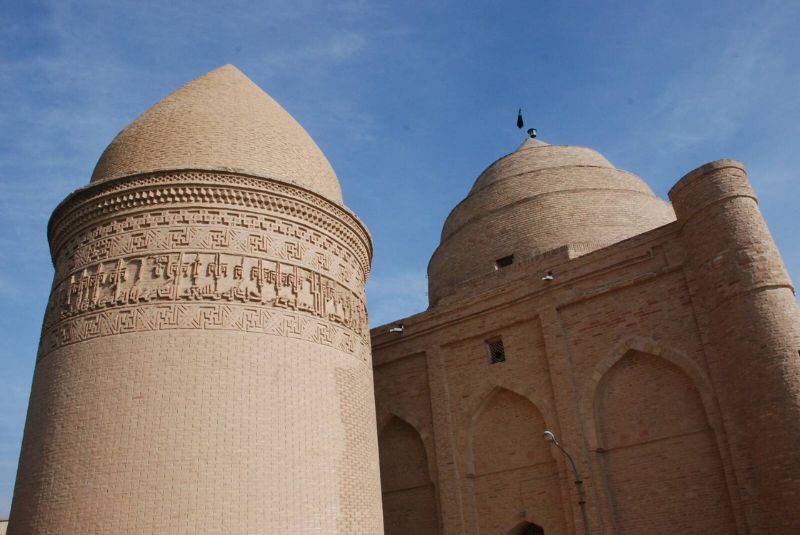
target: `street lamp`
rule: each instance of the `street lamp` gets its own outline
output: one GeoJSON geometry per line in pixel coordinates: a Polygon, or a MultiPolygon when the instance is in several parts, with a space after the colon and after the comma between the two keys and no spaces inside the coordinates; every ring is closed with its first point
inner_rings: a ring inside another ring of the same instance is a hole
{"type": "Polygon", "coordinates": [[[575,484],[577,488],[579,499],[578,504],[579,504],[582,516],[585,534],[590,535],[587,512],[586,509],[586,501],[583,483],[576,465],[572,457],[560,444],[553,433],[546,429],[543,434],[544,439],[554,445],[566,456],[570,463],[574,473],[575,479],[575,484]]]}

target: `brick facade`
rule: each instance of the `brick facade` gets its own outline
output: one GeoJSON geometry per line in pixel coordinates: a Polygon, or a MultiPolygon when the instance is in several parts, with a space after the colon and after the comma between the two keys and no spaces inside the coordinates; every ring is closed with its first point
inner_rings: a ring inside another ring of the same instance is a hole
{"type": "Polygon", "coordinates": [[[193,81],[158,103],[118,135],[103,154],[88,185],[74,192],[54,211],[48,230],[55,275],[43,325],[8,534],[203,533],[427,534],[706,533],[799,533],[795,499],[800,493],[800,323],[794,291],[740,163],[715,161],[684,176],[670,192],[672,206],[655,196],[641,178],[615,168],[595,150],[530,141],[490,166],[445,222],[441,244],[429,262],[430,308],[418,315],[368,331],[364,286],[371,264],[372,244],[365,226],[343,205],[337,177],[313,141],[288,113],[233,67],[225,66],[193,81]],[[542,439],[549,428],[574,459],[586,490],[585,522],[571,466],[558,448],[542,439]]]}
{"type": "MultiPolygon", "coordinates": [[[[426,509],[438,509],[438,521],[420,532],[418,514],[396,498],[384,511],[397,533],[486,533],[515,535],[541,526],[546,534],[584,533],[574,477],[565,457],[541,437],[550,428],[574,458],[585,484],[590,533],[798,533],[800,525],[793,498],[800,494],[800,319],[793,289],[740,163],[717,161],[686,175],[670,193],[678,220],[662,209],[638,178],[615,169],[589,149],[550,146],[534,140],[491,166],[447,219],[441,245],[429,264],[430,309],[402,320],[404,332],[388,332],[394,323],[372,329],[382,473],[419,470],[424,461],[433,491],[426,509]],[[387,455],[394,446],[391,423],[401,421],[409,443],[413,437],[426,448],[422,456],[387,455]],[[506,361],[492,364],[487,354],[487,341],[502,339],[506,361]],[[514,255],[513,264],[495,269],[494,259],[514,255]],[[606,210],[598,226],[583,217],[606,210]],[[457,233],[464,232],[469,245],[451,245],[457,233]]],[[[384,504],[392,493],[384,482],[384,504]]]]}

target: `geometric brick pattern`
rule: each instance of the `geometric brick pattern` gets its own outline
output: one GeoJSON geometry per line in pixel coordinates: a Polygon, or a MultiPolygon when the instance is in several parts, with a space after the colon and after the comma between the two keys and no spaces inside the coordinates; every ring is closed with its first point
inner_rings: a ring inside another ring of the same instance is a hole
{"type": "MultiPolygon", "coordinates": [[[[583,522],[571,464],[540,436],[545,428],[553,431],[574,459],[586,492],[586,510],[590,533],[799,533],[795,499],[800,493],[800,311],[780,255],[762,217],[741,163],[726,160],[710,163],[686,175],[671,191],[677,221],[649,197],[638,177],[614,169],[595,151],[574,147],[553,147],[534,140],[489,167],[447,219],[440,244],[429,265],[431,307],[425,312],[371,329],[379,422],[394,414],[410,425],[425,446],[443,534],[486,532],[516,534],[537,525],[547,533],[583,533],[583,522]],[[623,233],[615,235],[602,225],[640,209],[640,229],[621,220],[623,233]],[[505,361],[492,364],[486,356],[486,343],[503,340],[505,361]],[[512,264],[496,268],[496,260],[513,254],[512,264]],[[601,190],[618,188],[603,204],[601,190]],[[405,325],[402,334],[389,330],[398,323],[405,325]],[[607,210],[597,222],[591,219],[596,211],[607,210]],[[598,188],[581,198],[580,189],[598,188]]],[[[383,494],[393,498],[385,520],[414,526],[416,497],[395,492],[389,480],[383,494]]],[[[420,461],[409,454],[380,452],[383,474],[413,474],[420,461]]]]}
{"type": "Polygon", "coordinates": [[[99,162],[91,183],[69,195],[55,210],[47,228],[55,274],[43,326],[10,521],[10,534],[65,533],[302,533],[382,534],[381,500],[371,360],[364,287],[371,264],[371,241],[365,226],[341,204],[338,181],[321,152],[291,116],[233,67],[223,67],[177,90],[116,137],[99,162]]]}
{"type": "Polygon", "coordinates": [[[178,169],[199,169],[234,172],[271,178],[309,189],[338,204],[342,203],[341,190],[335,174],[324,154],[299,123],[265,92],[234,66],[224,65],[197,78],[179,88],[144,112],[113,139],[101,156],[91,177],[93,183],[118,177],[137,175],[155,170],[178,169]]]}

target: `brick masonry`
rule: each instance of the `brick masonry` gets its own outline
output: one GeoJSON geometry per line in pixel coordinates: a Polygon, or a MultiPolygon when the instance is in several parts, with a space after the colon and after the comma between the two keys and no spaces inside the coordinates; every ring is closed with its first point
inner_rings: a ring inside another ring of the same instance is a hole
{"type": "Polygon", "coordinates": [[[560,452],[541,438],[550,428],[573,457],[585,483],[590,533],[799,533],[800,524],[794,501],[800,491],[800,318],[793,288],[739,162],[715,161],[682,178],[671,192],[677,219],[632,175],[617,170],[589,149],[549,146],[535,140],[489,167],[446,221],[441,245],[429,264],[430,309],[403,320],[404,333],[389,333],[394,322],[372,330],[382,473],[413,473],[434,492],[401,500],[384,480],[384,512],[396,533],[521,533],[533,523],[548,533],[584,533],[572,469],[560,452]],[[490,365],[485,342],[501,337],[507,361],[490,365]],[[494,260],[513,253],[514,264],[495,270],[494,260]],[[435,510],[438,517],[425,516],[425,528],[418,510],[435,510]],[[601,212],[600,225],[582,218],[601,212]],[[551,270],[555,279],[541,280],[551,270]]]}
{"type": "Polygon", "coordinates": [[[371,240],[363,224],[342,205],[338,182],[326,159],[298,123],[234,67],[226,66],[192,81],[146,112],[114,140],[101,158],[90,184],[72,193],[54,212],[48,228],[55,275],[43,326],[10,519],[9,534],[242,533],[378,534],[383,532],[371,358],[364,289],[371,262],[371,240]]]}
{"type": "Polygon", "coordinates": [[[363,224],[343,206],[338,181],[326,159],[298,123],[239,71],[228,65],[194,80],[157,104],[118,135],[100,159],[89,184],[70,195],[54,212],[48,229],[55,276],[43,326],[8,534],[247,533],[382,534],[485,533],[525,535],[536,525],[548,534],[584,532],[571,465],[541,434],[549,428],[572,455],[586,487],[588,527],[592,533],[799,533],[795,499],[800,493],[800,319],[792,286],[740,163],[726,160],[705,165],[682,178],[670,193],[672,208],[632,174],[616,169],[595,150],[530,141],[488,167],[445,223],[440,246],[429,263],[430,309],[406,319],[401,335],[382,325],[368,332],[364,287],[371,264],[371,239],[363,224]],[[502,339],[506,360],[491,365],[486,341],[502,339]],[[499,267],[495,260],[513,255],[511,266],[499,267]]]}

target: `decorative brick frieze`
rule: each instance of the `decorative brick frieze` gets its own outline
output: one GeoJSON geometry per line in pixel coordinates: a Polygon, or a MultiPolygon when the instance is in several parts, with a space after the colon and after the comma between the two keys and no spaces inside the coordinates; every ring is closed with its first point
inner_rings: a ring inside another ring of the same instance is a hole
{"type": "MultiPolygon", "coordinates": [[[[63,242],[99,221],[108,221],[110,215],[156,208],[181,208],[187,205],[215,207],[223,225],[251,228],[268,226],[271,219],[262,217],[267,213],[288,222],[306,223],[299,228],[308,229],[310,223],[317,231],[297,230],[298,235],[309,234],[309,240],[320,239],[323,232],[329,234],[331,239],[338,240],[356,256],[364,273],[368,273],[372,253],[369,236],[363,225],[354,215],[320,196],[298,187],[267,179],[236,174],[201,171],[176,171],[149,174],[102,182],[77,190],[58,206],[50,220],[49,231],[51,250],[55,257],[63,242]],[[237,208],[232,214],[225,213],[225,208],[237,208]]],[[[131,227],[136,223],[114,222],[108,232],[131,227]]],[[[184,218],[182,224],[189,224],[192,220],[184,218]]],[[[104,230],[91,228],[96,234],[104,230]]],[[[139,225],[147,226],[146,220],[139,225]]]]}
{"type": "Polygon", "coordinates": [[[228,329],[291,336],[333,346],[364,357],[368,347],[366,311],[363,292],[357,293],[342,284],[311,269],[259,257],[207,252],[186,252],[180,251],[100,261],[76,271],[54,284],[45,320],[40,358],[59,346],[92,338],[136,331],[168,329],[228,329]]]}
{"type": "Polygon", "coordinates": [[[300,188],[260,178],[223,173],[190,171],[157,173],[91,185],[74,193],[56,209],[49,226],[56,273],[45,320],[39,359],[57,347],[93,338],[137,331],[169,329],[223,329],[260,332],[304,339],[337,348],[367,360],[369,348],[364,286],[371,256],[368,233],[354,216],[323,198],[300,188]]]}
{"type": "Polygon", "coordinates": [[[83,534],[306,533],[377,535],[383,531],[371,355],[364,290],[373,251],[366,227],[342,203],[337,177],[317,145],[286,111],[235,68],[228,65],[192,81],[152,107],[115,138],[98,161],[90,183],[72,193],[54,210],[47,234],[55,273],[41,334],[8,534],[79,533],[83,534]]]}

